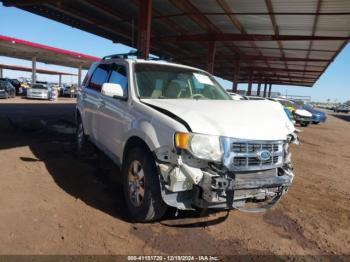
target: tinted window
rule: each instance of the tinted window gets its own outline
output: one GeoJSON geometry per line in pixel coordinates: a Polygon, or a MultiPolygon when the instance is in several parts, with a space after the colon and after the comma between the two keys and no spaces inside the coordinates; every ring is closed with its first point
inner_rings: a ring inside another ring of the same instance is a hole
{"type": "Polygon", "coordinates": [[[108,68],[109,70],[108,65],[101,65],[97,67],[92,76],[89,84],[88,87],[89,88],[99,91],[101,91],[102,85],[104,83],[107,81],[108,73],[109,73],[108,68]]]}
{"type": "Polygon", "coordinates": [[[124,66],[114,65],[108,82],[111,83],[115,83],[121,85],[121,88],[122,86],[124,92],[124,96],[128,95],[127,94],[127,91],[128,83],[126,70],[124,66]]]}
{"type": "Polygon", "coordinates": [[[98,64],[99,63],[93,63],[85,76],[85,77],[82,84],[84,86],[86,85],[92,74],[96,68],[98,64]]]}

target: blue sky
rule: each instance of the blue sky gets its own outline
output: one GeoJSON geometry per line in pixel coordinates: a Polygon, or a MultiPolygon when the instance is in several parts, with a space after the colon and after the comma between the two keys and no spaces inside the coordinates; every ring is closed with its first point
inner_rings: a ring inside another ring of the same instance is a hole
{"type": "MultiPolygon", "coordinates": [[[[0,3],[0,34],[61,48],[100,57],[110,54],[128,52],[131,48],[120,44],[115,44],[111,41],[51,20],[11,7],[4,7],[0,3]]],[[[350,46],[349,43],[312,88],[306,87],[284,86],[273,85],[273,91],[281,92],[282,94],[311,96],[314,101],[325,101],[329,99],[340,102],[350,100],[350,46]]],[[[31,66],[31,62],[27,61],[0,56],[0,63],[18,65],[31,66]]],[[[66,72],[76,73],[78,69],[38,63],[37,67],[40,68],[58,70],[66,72]]],[[[30,77],[31,73],[4,70],[5,77],[30,77]]],[[[37,79],[45,81],[58,81],[58,76],[51,76],[39,74],[37,79]]],[[[64,76],[62,82],[77,82],[76,77],[64,76]]],[[[231,82],[224,80],[220,81],[225,88],[231,88],[231,82]]],[[[239,89],[247,89],[247,84],[240,84],[239,89]]],[[[257,87],[254,85],[253,90],[257,87]]]]}

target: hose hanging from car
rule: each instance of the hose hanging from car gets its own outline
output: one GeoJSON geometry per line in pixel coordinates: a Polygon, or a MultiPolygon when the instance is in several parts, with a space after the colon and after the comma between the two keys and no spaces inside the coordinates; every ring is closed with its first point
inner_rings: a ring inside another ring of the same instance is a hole
{"type": "Polygon", "coordinates": [[[241,207],[243,208],[237,207],[236,209],[243,212],[250,213],[258,213],[265,212],[270,209],[274,207],[281,199],[284,191],[285,191],[285,187],[284,189],[283,187],[281,191],[277,193],[277,195],[270,200],[269,203],[267,203],[264,205],[260,207],[251,208],[247,208],[241,207]]]}

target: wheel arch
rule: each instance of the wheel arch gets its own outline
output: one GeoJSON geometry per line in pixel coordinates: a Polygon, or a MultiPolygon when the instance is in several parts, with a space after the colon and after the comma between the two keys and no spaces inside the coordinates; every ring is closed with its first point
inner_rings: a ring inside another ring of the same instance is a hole
{"type": "Polygon", "coordinates": [[[122,164],[126,163],[125,162],[126,157],[129,150],[135,147],[139,147],[147,150],[150,152],[151,152],[151,148],[150,147],[143,139],[138,136],[134,135],[134,136],[129,137],[125,144],[123,151],[122,164]]]}

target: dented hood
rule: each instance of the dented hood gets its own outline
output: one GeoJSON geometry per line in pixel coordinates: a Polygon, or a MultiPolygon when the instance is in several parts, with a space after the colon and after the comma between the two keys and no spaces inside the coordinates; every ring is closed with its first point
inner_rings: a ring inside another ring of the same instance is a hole
{"type": "Polygon", "coordinates": [[[260,101],[244,100],[240,101],[226,100],[196,100],[174,99],[142,99],[142,102],[154,107],[168,111],[184,120],[190,127],[192,132],[213,135],[230,137],[242,139],[261,140],[282,140],[286,139],[287,135],[295,131],[294,126],[288,118],[281,105],[278,103],[270,101],[260,101]]]}

